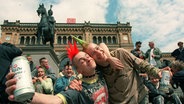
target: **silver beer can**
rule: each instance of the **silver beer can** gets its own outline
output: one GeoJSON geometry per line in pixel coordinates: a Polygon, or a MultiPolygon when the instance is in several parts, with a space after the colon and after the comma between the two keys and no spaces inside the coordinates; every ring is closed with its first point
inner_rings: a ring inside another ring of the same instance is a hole
{"type": "Polygon", "coordinates": [[[163,70],[162,73],[162,77],[160,83],[160,88],[159,89],[165,92],[169,92],[168,91],[170,84],[170,71],[166,70],[163,70]]]}
{"type": "Polygon", "coordinates": [[[170,71],[166,70],[163,70],[162,74],[161,83],[159,84],[166,85],[170,85],[170,71]]]}
{"type": "Polygon", "coordinates": [[[19,57],[15,57],[13,60],[11,68],[12,66],[12,70],[15,74],[14,78],[16,78],[17,79],[16,88],[14,92],[15,101],[19,102],[23,102],[24,101],[32,98],[34,94],[35,91],[34,88],[32,81],[30,68],[28,60],[27,61],[26,57],[22,56],[17,56],[19,57]]]}

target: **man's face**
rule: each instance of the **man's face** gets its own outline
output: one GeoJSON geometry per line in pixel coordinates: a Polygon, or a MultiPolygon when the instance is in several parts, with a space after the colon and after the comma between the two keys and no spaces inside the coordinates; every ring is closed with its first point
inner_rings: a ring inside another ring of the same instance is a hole
{"type": "Polygon", "coordinates": [[[107,56],[105,54],[103,49],[96,44],[92,43],[90,43],[85,51],[87,53],[95,60],[97,64],[102,65],[103,65],[104,62],[106,62],[107,56]]]}
{"type": "Polygon", "coordinates": [[[149,42],[149,46],[150,48],[154,48],[154,43],[153,42],[149,42]]]}
{"type": "Polygon", "coordinates": [[[45,73],[43,68],[39,68],[38,71],[38,77],[42,77],[45,76],[45,73]]]}
{"type": "Polygon", "coordinates": [[[27,56],[27,59],[29,62],[32,61],[32,57],[31,56],[27,56]]]}
{"type": "Polygon", "coordinates": [[[48,67],[49,65],[48,64],[48,60],[47,59],[43,59],[41,62],[41,66],[48,67]]]}
{"type": "Polygon", "coordinates": [[[70,64],[69,66],[65,66],[64,72],[67,77],[71,77],[72,76],[74,72],[73,73],[72,66],[70,64]]]}
{"type": "Polygon", "coordinates": [[[76,66],[78,72],[86,76],[88,76],[92,74],[94,74],[96,66],[96,64],[93,58],[90,57],[87,53],[83,52],[79,52],[73,59],[73,61],[76,66]]]}
{"type": "Polygon", "coordinates": [[[179,48],[183,48],[183,43],[180,43],[178,44],[179,48]]]}
{"type": "Polygon", "coordinates": [[[141,48],[141,44],[137,44],[136,47],[136,49],[140,49],[141,48]]]}
{"type": "Polygon", "coordinates": [[[150,77],[150,81],[154,84],[155,84],[159,83],[159,79],[158,78],[150,77]]]}

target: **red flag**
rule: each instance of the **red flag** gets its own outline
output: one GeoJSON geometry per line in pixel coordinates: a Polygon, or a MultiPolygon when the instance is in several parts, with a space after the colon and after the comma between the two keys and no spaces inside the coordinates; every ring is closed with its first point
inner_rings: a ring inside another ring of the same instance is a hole
{"type": "Polygon", "coordinates": [[[70,23],[68,24],[72,23],[71,24],[76,23],[76,18],[67,18],[67,23],[70,23]]]}

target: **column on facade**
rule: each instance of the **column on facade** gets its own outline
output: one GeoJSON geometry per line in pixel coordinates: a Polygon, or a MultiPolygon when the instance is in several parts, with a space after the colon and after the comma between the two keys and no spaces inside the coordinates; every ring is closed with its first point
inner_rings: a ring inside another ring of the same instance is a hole
{"type": "Polygon", "coordinates": [[[128,39],[129,43],[132,43],[131,33],[128,33],[128,39]]]}

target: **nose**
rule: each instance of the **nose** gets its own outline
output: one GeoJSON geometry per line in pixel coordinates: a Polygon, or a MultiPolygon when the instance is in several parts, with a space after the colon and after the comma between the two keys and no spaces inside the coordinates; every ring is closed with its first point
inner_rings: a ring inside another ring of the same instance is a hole
{"type": "Polygon", "coordinates": [[[93,52],[97,55],[100,55],[102,50],[95,50],[95,52],[93,52]]]}

